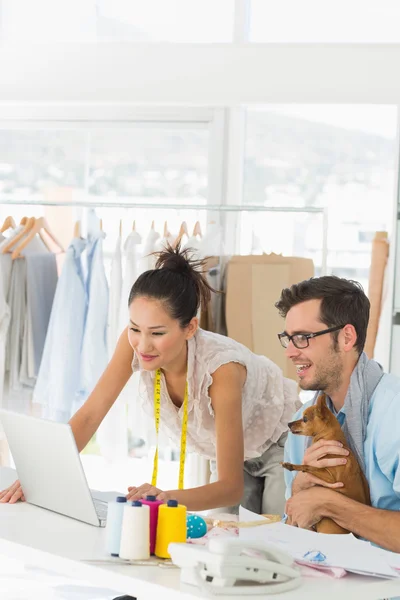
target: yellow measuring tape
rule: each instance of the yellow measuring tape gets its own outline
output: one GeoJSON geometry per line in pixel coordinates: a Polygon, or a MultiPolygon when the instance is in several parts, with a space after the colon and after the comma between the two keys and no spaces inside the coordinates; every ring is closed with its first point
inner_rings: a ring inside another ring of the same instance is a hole
{"type": "MultiPolygon", "coordinates": [[[[155,424],[157,439],[157,443],[153,466],[152,482],[152,486],[156,487],[158,474],[158,438],[160,421],[161,403],[161,373],[160,369],[157,369],[155,374],[154,395],[154,402],[155,424]]],[[[186,452],[187,431],[188,421],[188,385],[186,381],[183,405],[183,415],[181,436],[180,459],[178,489],[184,489],[184,476],[186,452]]]]}

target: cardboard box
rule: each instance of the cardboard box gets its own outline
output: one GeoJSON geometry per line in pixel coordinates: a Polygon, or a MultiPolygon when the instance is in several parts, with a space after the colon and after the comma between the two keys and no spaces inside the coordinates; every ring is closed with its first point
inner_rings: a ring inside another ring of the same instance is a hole
{"type": "Polygon", "coordinates": [[[284,322],[274,305],[280,296],[282,289],[314,276],[314,267],[312,259],[308,259],[270,254],[272,255],[233,256],[228,265],[226,292],[226,320],[228,336],[243,344],[257,354],[264,355],[277,364],[282,370],[285,376],[297,380],[296,371],[291,361],[286,358],[284,350],[278,340],[277,334],[284,330],[284,322]]]}

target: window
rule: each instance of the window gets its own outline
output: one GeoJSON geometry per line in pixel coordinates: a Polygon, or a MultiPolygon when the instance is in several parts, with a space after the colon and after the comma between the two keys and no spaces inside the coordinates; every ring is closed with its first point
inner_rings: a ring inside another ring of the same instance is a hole
{"type": "Polygon", "coordinates": [[[250,41],[260,43],[399,43],[400,39],[400,33],[398,25],[400,14],[400,6],[397,0],[337,0],[333,1],[307,0],[251,0],[251,12],[250,41]]]}
{"type": "Polygon", "coordinates": [[[86,145],[86,136],[84,131],[55,129],[4,129],[0,128],[0,194],[4,199],[39,200],[45,199],[46,190],[53,187],[63,187],[84,188],[86,145]]]}
{"type": "MultiPolygon", "coordinates": [[[[391,228],[395,192],[396,122],[396,108],[392,106],[349,106],[345,105],[289,106],[271,106],[248,108],[245,150],[244,183],[244,203],[281,207],[328,207],[328,272],[340,276],[357,279],[367,290],[371,250],[371,238],[363,233],[391,228]]],[[[290,213],[275,215],[258,212],[252,229],[264,251],[288,252],[314,259],[318,274],[321,263],[322,224],[319,216],[290,213]]],[[[247,229],[241,238],[242,247],[251,245],[251,230],[247,229]]]]}
{"type": "Polygon", "coordinates": [[[97,129],[89,134],[89,171],[88,192],[95,196],[122,197],[172,199],[184,201],[205,199],[207,195],[208,145],[209,132],[206,124],[189,127],[185,125],[179,128],[178,124],[161,124],[157,126],[131,126],[127,124],[123,128],[107,130],[97,129]]]}

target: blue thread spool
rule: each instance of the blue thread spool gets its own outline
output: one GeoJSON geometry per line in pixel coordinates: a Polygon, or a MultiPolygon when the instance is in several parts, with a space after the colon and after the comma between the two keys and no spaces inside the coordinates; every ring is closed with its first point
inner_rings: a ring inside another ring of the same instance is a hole
{"type": "Polygon", "coordinates": [[[205,521],[202,517],[198,515],[193,514],[187,516],[187,538],[195,539],[203,537],[207,532],[207,525],[205,521]]]}

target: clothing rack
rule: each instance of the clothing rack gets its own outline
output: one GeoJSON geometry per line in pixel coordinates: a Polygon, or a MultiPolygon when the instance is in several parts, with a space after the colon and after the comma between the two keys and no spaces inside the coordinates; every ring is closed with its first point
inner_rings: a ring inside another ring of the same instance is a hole
{"type": "Polygon", "coordinates": [[[0,196],[0,205],[33,206],[46,206],[59,207],[66,206],[88,208],[101,208],[152,209],[197,210],[201,210],[221,212],[248,212],[301,213],[322,214],[322,241],[321,274],[327,274],[328,238],[328,211],[327,207],[299,207],[285,206],[279,207],[258,205],[200,204],[184,203],[180,204],[174,203],[147,203],[131,201],[121,201],[103,200],[101,196],[97,197],[92,200],[73,200],[69,201],[47,200],[38,200],[10,199],[0,196]]]}

